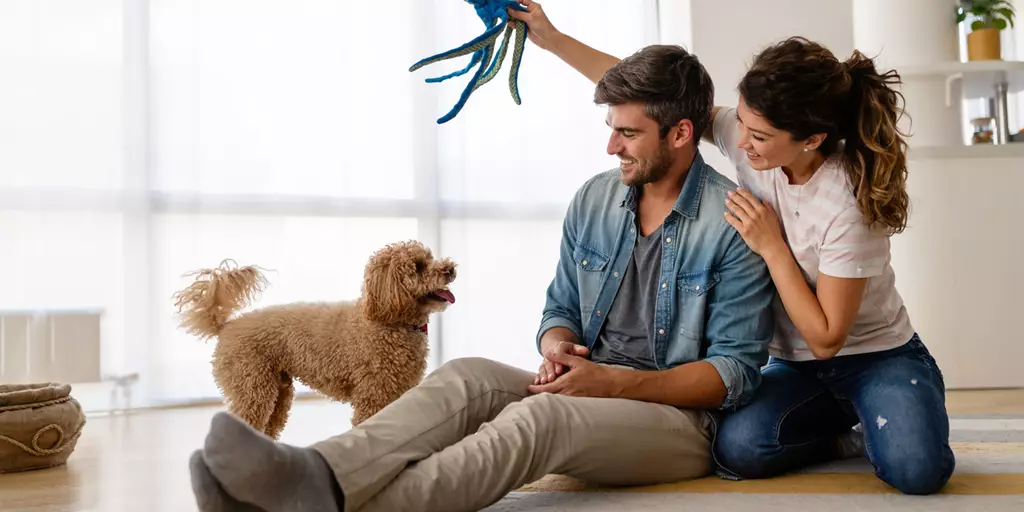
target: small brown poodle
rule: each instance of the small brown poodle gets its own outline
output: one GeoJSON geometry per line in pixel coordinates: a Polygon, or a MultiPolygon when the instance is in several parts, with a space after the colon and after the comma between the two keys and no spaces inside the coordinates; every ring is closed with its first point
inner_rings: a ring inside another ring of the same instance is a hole
{"type": "Polygon", "coordinates": [[[354,410],[352,425],[358,425],[420,382],[424,375],[428,348],[427,325],[429,315],[446,310],[455,299],[448,285],[456,278],[456,265],[449,259],[434,260],[430,250],[416,240],[388,245],[373,255],[365,267],[362,294],[357,300],[333,303],[298,303],[270,306],[230,318],[258,294],[267,283],[259,268],[250,266],[239,268],[227,260],[217,269],[203,269],[187,275],[199,275],[193,284],[174,295],[183,328],[202,339],[218,338],[213,358],[213,374],[227,401],[229,411],[276,440],[286,424],[294,394],[293,378],[335,400],[350,403],[354,410]]]}

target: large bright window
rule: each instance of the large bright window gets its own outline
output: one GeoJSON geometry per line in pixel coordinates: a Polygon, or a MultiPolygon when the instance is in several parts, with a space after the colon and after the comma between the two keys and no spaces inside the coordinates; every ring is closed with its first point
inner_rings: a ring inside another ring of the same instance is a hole
{"type": "Polygon", "coordinates": [[[261,1],[235,0],[152,0],[151,23],[153,115],[154,186],[161,190],[224,194],[299,195],[363,198],[375,197],[410,199],[413,194],[414,154],[406,148],[412,137],[412,80],[406,69],[415,57],[414,33],[390,2],[340,2],[336,0],[261,1]]]}
{"type": "Polygon", "coordinates": [[[96,190],[116,189],[122,184],[122,127],[121,120],[122,23],[121,0],[6,0],[0,3],[0,66],[3,70],[0,86],[0,185],[8,195],[12,187],[71,187],[96,190]]]}
{"type": "MultiPolygon", "coordinates": [[[[103,310],[102,365],[104,374],[141,373],[135,406],[220,398],[209,371],[213,345],[190,337],[177,328],[171,295],[189,282],[182,274],[229,258],[269,269],[270,286],[256,306],[295,301],[352,299],[358,295],[367,257],[388,242],[416,238],[460,264],[455,306],[433,320],[431,366],[455,357],[484,356],[532,370],[540,361],[533,344],[546,289],[556,266],[563,209],[584,179],[617,165],[606,152],[605,110],[592,104],[593,84],[553,56],[528,43],[519,82],[523,105],[515,106],[507,88],[508,59],[499,77],[474,93],[458,118],[442,126],[434,122],[455,104],[469,75],[436,85],[423,80],[464,67],[465,57],[410,73],[408,67],[421,58],[468,42],[485,28],[464,0],[403,0],[388,2],[341,2],[332,0],[8,0],[0,3],[0,181],[0,309],[94,309],[103,310]]],[[[543,5],[558,27],[607,53],[623,56],[657,40],[656,1],[550,0],[543,5]]],[[[102,400],[84,405],[94,410],[107,405],[102,400]]]]}

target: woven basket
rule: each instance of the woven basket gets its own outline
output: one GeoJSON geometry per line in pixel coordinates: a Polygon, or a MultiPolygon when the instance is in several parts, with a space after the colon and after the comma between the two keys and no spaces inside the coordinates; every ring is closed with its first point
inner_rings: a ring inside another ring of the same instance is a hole
{"type": "Polygon", "coordinates": [[[65,463],[75,448],[86,421],[79,402],[70,396],[71,386],[67,384],[47,383],[22,385],[0,385],[0,473],[6,473],[59,466],[65,463]]]}

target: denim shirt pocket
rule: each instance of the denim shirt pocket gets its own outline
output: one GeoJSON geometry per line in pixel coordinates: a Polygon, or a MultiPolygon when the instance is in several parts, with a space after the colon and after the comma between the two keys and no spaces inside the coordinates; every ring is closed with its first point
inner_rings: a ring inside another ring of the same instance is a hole
{"type": "Polygon", "coordinates": [[[573,255],[576,267],[581,314],[584,326],[588,325],[592,313],[596,306],[599,293],[604,282],[607,268],[611,258],[596,250],[581,244],[576,246],[573,255]]]}
{"type": "Polygon", "coordinates": [[[693,272],[679,272],[677,279],[677,294],[680,335],[700,342],[704,339],[709,293],[719,282],[719,273],[713,269],[693,272]]]}

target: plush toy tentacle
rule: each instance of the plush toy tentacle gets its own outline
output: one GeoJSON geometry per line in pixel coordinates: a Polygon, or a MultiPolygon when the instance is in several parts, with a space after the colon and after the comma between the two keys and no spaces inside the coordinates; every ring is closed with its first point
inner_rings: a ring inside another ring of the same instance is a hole
{"type": "Polygon", "coordinates": [[[470,54],[487,46],[493,44],[503,27],[499,25],[486,30],[482,35],[459,47],[430,57],[425,58],[411,66],[409,71],[414,71],[424,66],[445,60],[470,54]]]}
{"type": "Polygon", "coordinates": [[[494,78],[497,74],[504,60],[506,54],[512,31],[513,30],[511,25],[506,25],[504,36],[502,43],[499,47],[497,54],[485,74],[481,79],[474,87],[474,91],[494,78]]]}
{"type": "MultiPolygon", "coordinates": [[[[484,57],[475,75],[467,85],[463,91],[457,104],[445,115],[438,119],[437,124],[443,124],[454,118],[462,109],[483,73],[485,69],[485,63],[489,61],[494,48],[493,44],[486,47],[484,57]]],[[[494,34],[496,38],[497,33],[494,34]]]]}
{"type": "Polygon", "coordinates": [[[428,78],[424,81],[428,83],[437,83],[456,77],[464,75],[473,69],[480,61],[483,54],[483,50],[476,50],[473,54],[471,61],[465,68],[440,77],[428,78]]]}
{"type": "Polygon", "coordinates": [[[485,32],[469,42],[454,49],[422,59],[409,68],[410,72],[433,63],[466,55],[473,53],[472,61],[465,68],[446,75],[427,79],[428,83],[436,83],[467,74],[470,70],[479,65],[477,70],[463,91],[456,105],[445,115],[437,120],[438,124],[443,124],[456,116],[467,102],[470,95],[482,85],[492,80],[497,74],[507,56],[513,28],[516,33],[515,47],[513,51],[513,65],[509,78],[509,88],[516,105],[521,103],[518,87],[518,75],[526,39],[527,26],[523,23],[509,18],[507,9],[528,10],[516,0],[465,0],[475,8],[478,17],[486,27],[485,32]],[[496,53],[495,43],[503,30],[504,38],[496,53]]]}
{"type": "Polygon", "coordinates": [[[521,100],[518,87],[518,77],[523,54],[525,49],[526,32],[529,28],[522,21],[515,20],[516,30],[516,40],[509,77],[509,88],[512,95],[513,99],[517,105],[521,105],[521,100]]]}

